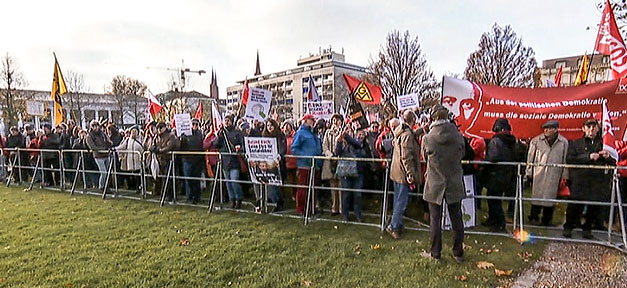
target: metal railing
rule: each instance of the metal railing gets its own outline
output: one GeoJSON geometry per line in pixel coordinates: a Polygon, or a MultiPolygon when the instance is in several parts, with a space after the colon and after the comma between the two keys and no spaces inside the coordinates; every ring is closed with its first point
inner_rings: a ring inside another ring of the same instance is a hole
{"type": "MultiPolygon", "coordinates": [[[[227,156],[244,157],[244,154],[233,153],[174,151],[161,156],[161,159],[169,159],[166,171],[159,171],[158,175],[153,175],[147,160],[152,161],[153,154],[148,151],[118,150],[98,151],[107,154],[110,160],[106,171],[86,169],[86,160],[93,151],[81,150],[49,150],[41,149],[5,148],[0,150],[1,155],[13,155],[6,159],[4,168],[9,172],[6,181],[7,187],[13,182],[18,185],[22,185],[32,172],[31,178],[25,191],[30,191],[36,182],[40,181],[40,188],[56,190],[63,192],[99,195],[104,199],[108,196],[155,202],[162,206],[166,204],[205,207],[211,212],[221,210],[237,210],[241,212],[254,212],[251,210],[230,208],[225,206],[223,183],[234,183],[259,185],[262,204],[261,211],[268,212],[268,184],[258,184],[251,181],[225,179],[222,157],[227,156]],[[183,156],[218,156],[213,178],[205,177],[188,177],[177,173],[177,160],[183,156]],[[208,182],[210,193],[208,198],[203,199],[206,205],[177,202],[177,181],[193,180],[208,182]],[[116,162],[118,153],[125,153],[127,157],[135,155],[140,157],[140,172],[119,171],[116,162]],[[120,189],[118,181],[121,176],[139,177],[139,195],[128,195],[128,192],[138,192],[120,189]],[[95,174],[105,175],[105,185],[103,190],[89,191],[87,179],[95,174]],[[78,157],[75,167],[65,167],[64,157],[69,157],[70,153],[78,157]],[[58,176],[59,188],[44,185],[49,175],[58,176]],[[161,191],[151,191],[147,188],[150,178],[153,182],[161,181],[161,191]],[[20,151],[38,155],[25,164],[20,151]],[[159,199],[151,199],[147,193],[162,195],[159,199]],[[58,169],[52,165],[51,156],[57,157],[53,163],[58,163],[58,169]],[[79,179],[82,179],[82,189],[77,188],[79,179]],[[30,171],[25,176],[23,171],[30,171]]],[[[515,194],[511,196],[491,196],[476,194],[471,197],[478,200],[491,199],[514,201],[514,212],[511,231],[504,233],[495,233],[471,229],[466,230],[467,234],[495,235],[513,238],[523,244],[526,240],[518,234],[526,233],[526,229],[542,232],[559,229],[527,225],[524,218],[525,202],[536,201],[565,204],[575,204],[609,206],[609,216],[606,237],[597,236],[602,232],[596,231],[594,239],[577,239],[537,234],[531,235],[531,239],[591,243],[611,247],[627,253],[627,234],[625,230],[625,209],[627,204],[622,203],[618,171],[627,167],[562,164],[541,164],[518,162],[503,162],[495,163],[483,161],[461,161],[466,165],[490,165],[511,166],[516,168],[515,194]],[[525,197],[523,186],[524,168],[529,165],[573,169],[601,169],[612,173],[611,195],[609,202],[551,199],[525,197]],[[621,233],[612,232],[615,214],[618,214],[621,233]]],[[[379,213],[371,213],[365,215],[379,217],[378,223],[365,223],[349,222],[353,224],[377,227],[383,232],[389,219],[388,212],[390,188],[390,159],[331,157],[316,156],[306,157],[286,155],[286,158],[311,159],[307,185],[282,182],[278,187],[307,189],[304,215],[295,215],[288,210],[268,215],[302,219],[305,225],[313,221],[346,222],[316,215],[315,201],[317,192],[328,190],[340,190],[344,192],[360,192],[381,195],[381,207],[379,213]],[[379,190],[365,189],[348,189],[344,188],[315,186],[316,161],[333,160],[359,161],[380,164],[388,162],[382,169],[384,177],[379,190]]],[[[428,225],[404,216],[406,220],[421,226],[406,229],[423,231],[428,230],[428,225]]],[[[409,195],[415,197],[423,196],[419,190],[409,195]]],[[[247,206],[253,203],[244,202],[247,206]]]]}

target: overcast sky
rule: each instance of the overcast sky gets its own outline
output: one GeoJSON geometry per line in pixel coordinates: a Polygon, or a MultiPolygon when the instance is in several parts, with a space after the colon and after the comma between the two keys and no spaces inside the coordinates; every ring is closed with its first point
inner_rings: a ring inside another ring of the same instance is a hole
{"type": "MultiPolygon", "coordinates": [[[[388,32],[397,29],[418,36],[429,65],[439,78],[446,73],[463,73],[468,55],[476,49],[481,34],[490,30],[493,24],[510,25],[523,40],[524,45],[532,47],[540,66],[542,60],[580,54],[593,48],[601,13],[595,6],[596,0],[562,0],[490,1],[484,0],[394,1],[349,0],[337,1],[205,1],[197,0],[161,1],[64,1],[2,1],[0,53],[14,57],[28,84],[28,89],[51,90],[54,50],[65,74],[69,70],[82,74],[90,92],[103,93],[115,75],[125,75],[143,81],[154,94],[166,91],[173,72],[163,69],[149,69],[145,67],[180,68],[184,58],[186,67],[195,70],[216,70],[221,96],[225,96],[226,87],[254,73],[256,53],[259,49],[262,73],[276,72],[295,67],[298,58],[330,46],[339,53],[343,47],[347,62],[364,66],[377,54],[388,32]]],[[[208,94],[210,75],[189,74],[187,88],[208,94]]]]}

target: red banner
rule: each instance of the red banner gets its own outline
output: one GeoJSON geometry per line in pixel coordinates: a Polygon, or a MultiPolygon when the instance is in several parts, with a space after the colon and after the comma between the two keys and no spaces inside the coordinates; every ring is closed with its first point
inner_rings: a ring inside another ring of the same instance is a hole
{"type": "Polygon", "coordinates": [[[592,118],[602,121],[603,102],[607,101],[610,115],[614,126],[613,130],[617,140],[626,139],[625,130],[627,122],[627,79],[619,79],[602,83],[573,87],[537,88],[512,88],[478,84],[468,81],[448,77],[444,77],[442,104],[453,114],[461,132],[468,136],[476,136],[486,138],[491,138],[493,134],[491,130],[494,121],[499,118],[505,118],[509,120],[514,135],[519,138],[532,138],[543,132],[542,125],[549,120],[556,120],[560,122],[559,132],[568,139],[576,139],[582,136],[582,127],[585,120],[592,118]]]}

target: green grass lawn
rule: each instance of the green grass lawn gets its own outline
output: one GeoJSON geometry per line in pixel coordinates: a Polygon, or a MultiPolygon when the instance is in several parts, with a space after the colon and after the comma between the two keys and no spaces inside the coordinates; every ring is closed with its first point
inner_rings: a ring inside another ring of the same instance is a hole
{"type": "Polygon", "coordinates": [[[157,204],[131,200],[115,199],[103,200],[98,197],[66,194],[39,190],[24,193],[21,188],[1,187],[0,195],[0,287],[287,287],[491,287],[506,283],[540,256],[544,246],[543,242],[520,246],[515,240],[501,237],[467,236],[466,263],[456,264],[450,256],[450,235],[446,234],[442,261],[437,262],[420,256],[429,246],[428,232],[409,231],[401,240],[396,241],[372,227],[324,222],[314,222],[306,226],[299,219],[223,211],[209,214],[206,209],[179,206],[160,208],[157,204]],[[512,276],[497,277],[493,268],[478,269],[477,261],[488,261],[501,270],[513,270],[512,276]],[[532,254],[526,261],[520,258],[532,254]]]}

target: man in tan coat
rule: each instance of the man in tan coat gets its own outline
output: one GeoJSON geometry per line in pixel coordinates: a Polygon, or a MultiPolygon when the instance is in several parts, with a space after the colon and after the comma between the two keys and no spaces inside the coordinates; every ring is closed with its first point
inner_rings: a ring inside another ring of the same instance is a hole
{"type": "MultiPolygon", "coordinates": [[[[527,163],[544,165],[549,164],[566,164],[566,160],[568,149],[568,140],[558,133],[559,121],[551,120],[542,125],[544,132],[531,140],[529,147],[527,158],[527,163]]],[[[568,172],[567,168],[528,165],[526,169],[527,178],[532,185],[532,198],[551,199],[556,199],[559,186],[560,180],[568,178],[568,172]]],[[[545,226],[551,226],[554,210],[555,202],[537,201],[532,201],[531,211],[529,217],[531,225],[540,225],[539,215],[542,210],[542,219],[541,224],[545,226]]]]}
{"type": "Polygon", "coordinates": [[[418,142],[418,138],[422,130],[416,132],[411,129],[416,121],[416,116],[412,111],[408,110],[403,113],[404,123],[394,130],[393,153],[390,171],[390,177],[394,185],[393,215],[390,225],[385,229],[394,239],[398,239],[403,228],[403,223],[402,218],[408,204],[409,192],[419,186],[421,179],[420,156],[420,148],[418,142]]]}

